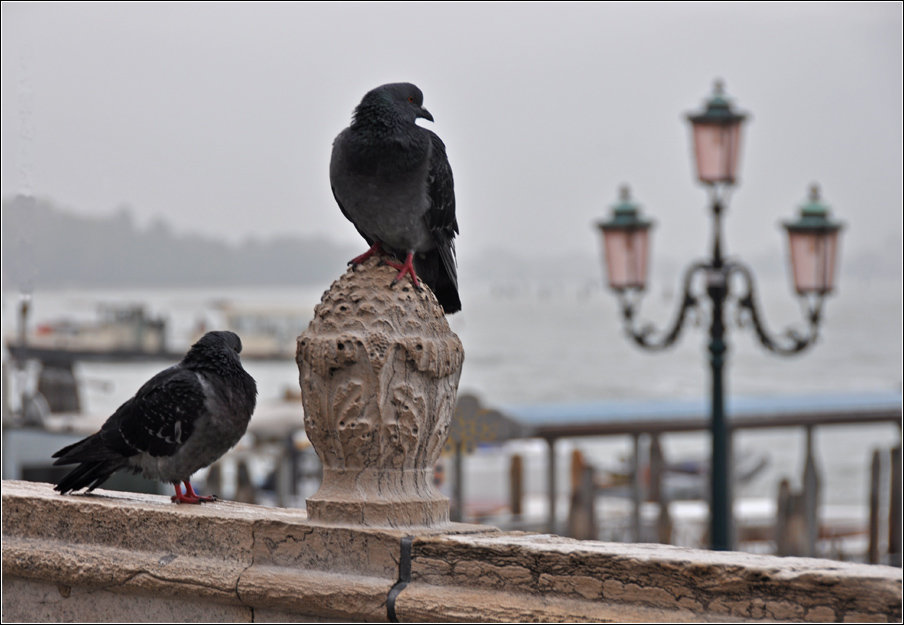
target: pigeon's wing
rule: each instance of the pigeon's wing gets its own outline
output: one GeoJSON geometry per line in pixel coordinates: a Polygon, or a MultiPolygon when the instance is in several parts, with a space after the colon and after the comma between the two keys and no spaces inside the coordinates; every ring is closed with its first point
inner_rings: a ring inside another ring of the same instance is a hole
{"type": "Polygon", "coordinates": [[[187,369],[175,366],[160,373],[146,383],[133,398],[123,404],[105,424],[99,434],[108,447],[118,448],[124,445],[131,449],[131,455],[144,451],[154,457],[172,456],[194,431],[196,421],[205,411],[205,390],[197,374],[187,369]]]}
{"type": "Polygon", "coordinates": [[[363,231],[359,227],[350,216],[344,207],[336,191],[336,187],[333,180],[337,173],[337,167],[341,170],[345,162],[347,154],[348,132],[348,128],[338,135],[334,141],[330,167],[331,188],[334,198],[342,213],[355,227],[359,234],[364,238],[368,245],[374,245],[374,240],[363,231]]]}
{"type": "Polygon", "coordinates": [[[428,174],[428,192],[430,203],[430,207],[425,216],[427,225],[437,242],[442,242],[451,247],[454,256],[454,247],[452,240],[459,231],[455,210],[454,182],[451,167],[448,160],[444,143],[436,134],[428,130],[424,129],[430,136],[432,144],[428,174]]]}
{"type": "Polygon", "coordinates": [[[355,227],[356,229],[362,237],[366,241],[368,245],[373,245],[374,242],[372,238],[368,236],[365,232],[361,230],[358,226],[351,218],[348,214],[343,206],[341,201],[336,193],[335,188],[331,186],[334,198],[342,213],[355,227]]]}
{"type": "Polygon", "coordinates": [[[427,226],[434,240],[436,251],[441,261],[442,269],[436,290],[437,296],[447,313],[459,311],[461,307],[458,295],[457,274],[454,243],[454,237],[459,231],[455,210],[454,182],[451,167],[448,160],[444,143],[436,134],[431,131],[424,129],[430,136],[432,144],[428,173],[428,194],[430,205],[424,217],[427,226]]]}

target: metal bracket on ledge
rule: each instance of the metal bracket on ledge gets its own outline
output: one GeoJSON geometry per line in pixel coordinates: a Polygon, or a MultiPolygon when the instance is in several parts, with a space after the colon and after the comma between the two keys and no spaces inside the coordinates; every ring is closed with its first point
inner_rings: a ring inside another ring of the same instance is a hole
{"type": "Polygon", "coordinates": [[[411,580],[411,572],[413,536],[406,536],[401,539],[399,569],[399,577],[397,582],[390,590],[387,596],[387,618],[389,622],[395,623],[399,622],[395,610],[395,603],[398,597],[411,580]]]}

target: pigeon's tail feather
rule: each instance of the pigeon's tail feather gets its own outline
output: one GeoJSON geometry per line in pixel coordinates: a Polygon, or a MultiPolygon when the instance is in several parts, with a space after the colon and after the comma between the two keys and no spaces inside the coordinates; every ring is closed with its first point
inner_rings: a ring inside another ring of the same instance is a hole
{"type": "Polygon", "coordinates": [[[94,489],[109,478],[115,472],[128,466],[127,459],[120,457],[99,461],[82,463],[59,481],[55,487],[61,494],[87,487],[89,491],[94,489]]]}
{"type": "Polygon", "coordinates": [[[442,263],[442,271],[439,272],[436,291],[437,297],[446,314],[454,313],[461,310],[461,303],[458,291],[456,265],[452,246],[441,246],[437,248],[442,263]]]}
{"type": "Polygon", "coordinates": [[[101,462],[123,457],[122,454],[110,449],[104,442],[99,434],[95,434],[61,449],[54,453],[52,457],[57,459],[53,465],[63,465],[81,463],[101,462]]]}
{"type": "Polygon", "coordinates": [[[99,433],[81,440],[57,451],[53,456],[56,460],[53,465],[80,464],[63,477],[57,484],[55,489],[63,494],[86,487],[92,490],[108,479],[115,472],[128,466],[128,460],[126,456],[108,447],[99,433]]]}
{"type": "Polygon", "coordinates": [[[457,285],[457,275],[455,267],[455,262],[451,248],[438,247],[425,255],[415,259],[416,269],[422,280],[428,284],[434,293],[445,314],[451,314],[457,312],[462,308],[457,285]]]}
{"type": "Polygon", "coordinates": [[[451,314],[460,311],[462,307],[458,291],[457,286],[450,278],[448,274],[444,272],[440,272],[433,287],[434,293],[445,314],[451,314]]]}

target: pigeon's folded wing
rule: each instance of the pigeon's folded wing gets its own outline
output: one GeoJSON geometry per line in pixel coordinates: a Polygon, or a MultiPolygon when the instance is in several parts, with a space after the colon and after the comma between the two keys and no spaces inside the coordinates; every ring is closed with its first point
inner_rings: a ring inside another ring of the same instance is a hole
{"type": "Polygon", "coordinates": [[[104,427],[100,435],[108,445],[116,445],[120,439],[133,449],[133,453],[144,452],[156,457],[173,455],[193,432],[196,420],[205,412],[205,391],[197,374],[190,370],[174,367],[159,374],[147,382],[132,399],[122,405],[104,427]]]}
{"type": "Polygon", "coordinates": [[[452,171],[446,153],[445,145],[439,137],[431,131],[423,129],[430,134],[432,146],[428,175],[428,189],[430,206],[424,218],[439,251],[449,275],[457,285],[453,238],[459,232],[455,209],[454,181],[452,171]]]}
{"type": "Polygon", "coordinates": [[[344,217],[354,225],[357,231],[367,243],[369,245],[373,245],[374,241],[372,237],[368,236],[355,222],[345,209],[336,192],[335,187],[331,187],[334,198],[344,217]]]}

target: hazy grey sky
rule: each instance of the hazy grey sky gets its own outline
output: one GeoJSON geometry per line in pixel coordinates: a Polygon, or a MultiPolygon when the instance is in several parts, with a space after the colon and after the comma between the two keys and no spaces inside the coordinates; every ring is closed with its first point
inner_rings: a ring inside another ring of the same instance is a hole
{"type": "Polygon", "coordinates": [[[777,224],[797,211],[811,182],[818,181],[835,216],[848,223],[843,246],[847,253],[876,249],[901,264],[902,203],[902,3],[841,3],[365,4],[168,3],[26,4],[2,3],[2,196],[29,191],[90,214],[106,214],[127,203],[143,224],[160,215],[178,230],[241,238],[289,233],[320,234],[359,245],[360,237],[335,206],[327,180],[331,143],[366,90],[385,82],[408,81],[418,84],[437,123],[429,125],[445,140],[455,175],[460,227],[459,256],[481,253],[491,247],[539,246],[553,254],[597,249],[591,222],[607,214],[621,184],[627,181],[647,214],[657,220],[653,253],[701,255],[709,235],[705,193],[693,178],[686,113],[700,109],[719,76],[737,107],[752,114],[743,144],[741,184],[733,195],[726,224],[730,253],[783,253],[785,242],[777,224]]]}

